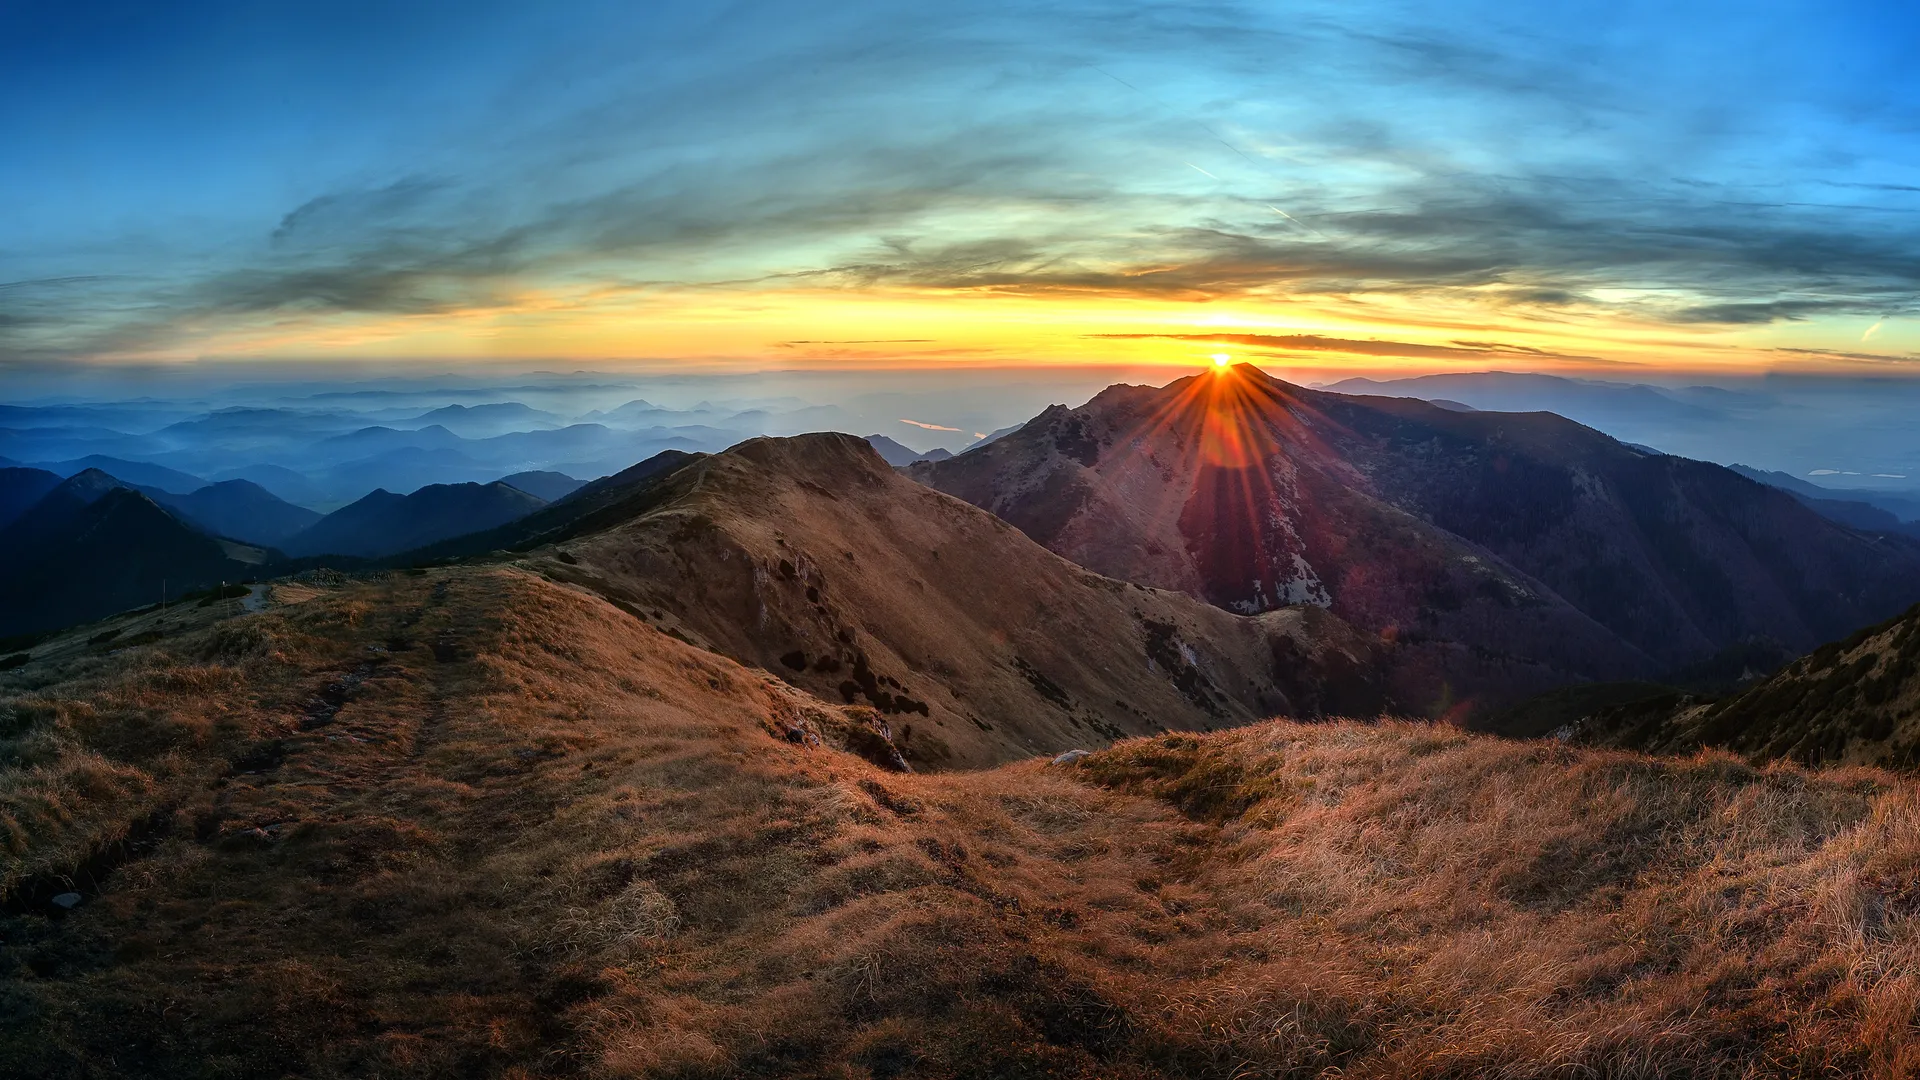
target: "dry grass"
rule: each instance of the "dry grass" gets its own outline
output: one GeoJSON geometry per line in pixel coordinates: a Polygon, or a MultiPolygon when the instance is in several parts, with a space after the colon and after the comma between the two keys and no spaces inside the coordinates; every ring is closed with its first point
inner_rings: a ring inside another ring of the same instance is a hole
{"type": "Polygon", "coordinates": [[[1024,763],[984,772],[901,776],[834,748],[862,719],[808,700],[768,676],[668,638],[597,600],[511,570],[455,571],[333,588],[302,605],[210,627],[115,672],[25,673],[42,685],[7,705],[40,757],[0,772],[20,860],[52,867],[154,809],[173,809],[172,825],[65,920],[14,913],[0,930],[0,1074],[47,1076],[1249,1077],[1256,1076],[1908,1076],[1920,1073],[1915,911],[1920,911],[1920,796],[1910,781],[1868,770],[1754,769],[1722,755],[1676,760],[1483,738],[1422,724],[1286,724],[1128,741],[1070,768],[1024,763]],[[306,727],[312,696],[357,671],[364,677],[327,724],[306,727]],[[827,738],[819,747],[784,737],[796,722],[827,738]],[[231,657],[214,639],[256,642],[231,657]]]}

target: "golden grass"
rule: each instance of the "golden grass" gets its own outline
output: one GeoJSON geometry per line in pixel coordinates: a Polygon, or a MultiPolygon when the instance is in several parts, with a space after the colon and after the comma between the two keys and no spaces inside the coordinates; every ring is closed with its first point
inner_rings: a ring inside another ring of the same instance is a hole
{"type": "Polygon", "coordinates": [[[506,570],[443,572],[329,589],[302,605],[218,624],[107,669],[25,674],[37,687],[4,703],[34,757],[0,771],[20,878],[74,858],[136,817],[171,808],[173,826],[63,921],[13,913],[0,929],[0,1074],[52,1076],[1135,1077],[1910,1076],[1919,1073],[1920,797],[1911,781],[1873,770],[1755,769],[1723,755],[1671,759],[1479,737],[1425,724],[1286,724],[1127,741],[1069,768],[1028,762],[982,772],[902,776],[837,749],[862,719],[666,636],[594,598],[506,570]],[[304,727],[315,694],[365,669],[330,723],[304,727]],[[784,736],[795,720],[826,737],[819,748],[784,736]]]}

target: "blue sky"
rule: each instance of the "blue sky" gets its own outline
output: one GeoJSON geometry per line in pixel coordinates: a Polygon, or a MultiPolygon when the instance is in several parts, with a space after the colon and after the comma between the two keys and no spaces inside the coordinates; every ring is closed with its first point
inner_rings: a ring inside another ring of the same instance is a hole
{"type": "Polygon", "coordinates": [[[1273,362],[1451,367],[1906,365],[1920,348],[1913,296],[1920,279],[1920,12],[1894,4],[948,4],[819,4],[12,4],[0,9],[0,365],[349,358],[855,364],[1189,359],[1214,332],[1273,362]]]}

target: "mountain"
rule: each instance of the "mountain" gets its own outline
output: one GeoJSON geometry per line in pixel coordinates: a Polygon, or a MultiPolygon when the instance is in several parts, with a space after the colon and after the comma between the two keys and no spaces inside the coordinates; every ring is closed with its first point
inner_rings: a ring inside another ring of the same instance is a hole
{"type": "Polygon", "coordinates": [[[407,422],[424,426],[440,426],[468,437],[482,437],[537,428],[557,428],[566,424],[563,417],[516,402],[503,402],[470,406],[455,404],[432,410],[407,422]]]}
{"type": "Polygon", "coordinates": [[[418,429],[402,430],[381,426],[371,426],[321,440],[315,447],[315,452],[336,459],[351,456],[370,456],[400,450],[461,450],[469,442],[442,426],[430,425],[418,429]]]}
{"type": "Polygon", "coordinates": [[[545,471],[526,471],[502,477],[500,482],[519,489],[548,502],[560,499],[579,489],[585,482],[559,472],[545,471]]]}
{"type": "MultiPolygon", "coordinates": [[[[785,1077],[1126,1080],[1250,1077],[1898,1077],[1912,1058],[1913,867],[1920,864],[1920,807],[1910,778],[1875,770],[1754,769],[1719,755],[1684,760],[1469,735],[1449,726],[1395,722],[1274,723],[1128,739],[1059,766],[1036,756],[985,769],[916,776],[864,759],[876,732],[869,713],[677,639],[601,598],[509,564],[277,585],[257,615],[220,605],[121,617],[44,642],[24,665],[1,671],[0,858],[0,1076],[115,1080],[211,1077],[785,1077]]],[[[997,729],[1021,715],[980,712],[997,729]]]]}
{"type": "Polygon", "coordinates": [[[207,481],[196,476],[155,464],[97,455],[83,458],[46,464],[39,466],[69,478],[93,468],[127,483],[153,487],[175,494],[186,494],[207,486],[207,481]]]}
{"type": "Polygon", "coordinates": [[[59,474],[39,469],[16,467],[0,467],[0,528],[4,528],[61,483],[63,478],[59,474]]]}
{"type": "Polygon", "coordinates": [[[618,472],[581,485],[571,493],[521,517],[489,529],[465,533],[403,553],[409,560],[428,561],[475,555],[498,550],[523,550],[544,543],[554,543],[625,521],[654,505],[662,480],[704,456],[679,450],[665,450],[618,472]]]}
{"type": "Polygon", "coordinates": [[[1789,664],[1774,675],[1727,696],[1703,696],[1672,691],[1587,711],[1568,729],[1581,742],[1661,753],[1689,753],[1706,746],[1729,750],[1758,762],[1787,760],[1808,764],[1865,764],[1909,770],[1920,766],[1920,608],[1919,604],[1902,615],[1827,644],[1789,664]]]}
{"type": "Polygon", "coordinates": [[[918,766],[978,765],[1141,733],[1243,724],[1273,713],[1304,715],[1377,712],[1389,695],[1377,643],[1316,608],[1238,616],[1179,595],[1099,577],[1047,551],[991,515],[901,477],[865,441],[844,434],[755,439],[664,474],[624,519],[576,536],[526,563],[546,575],[605,595],[642,618],[833,701],[871,706],[895,724],[897,749],[918,766]]]}
{"type": "Polygon", "coordinates": [[[1054,406],[1016,433],[942,463],[913,466],[909,475],[999,514],[1057,552],[1103,574],[1187,593],[1235,610],[1257,612],[1295,603],[1322,604],[1360,629],[1414,642],[1442,641],[1551,668],[1564,680],[1642,678],[1703,659],[1748,638],[1769,637],[1797,653],[1920,599],[1920,545],[1906,538],[1865,535],[1826,520],[1790,496],[1715,465],[1643,452],[1554,414],[1450,411],[1415,399],[1350,396],[1302,389],[1243,365],[1158,388],[1115,386],[1078,410],[1054,406]]]}
{"type": "Polygon", "coordinates": [[[256,484],[283,500],[298,505],[311,506],[324,504],[327,500],[326,492],[310,478],[304,474],[283,466],[267,464],[254,464],[216,472],[209,478],[216,483],[228,480],[246,480],[256,484]]]}
{"type": "Polygon", "coordinates": [[[294,556],[327,554],[376,557],[400,552],[470,532],[488,529],[526,515],[546,504],[542,499],[498,481],[486,484],[472,483],[430,485],[403,496],[380,489],[320,519],[307,529],[288,538],[281,548],[294,556]]]}
{"type": "Polygon", "coordinates": [[[969,450],[983,446],[1018,431],[1025,424],[1023,423],[1000,428],[988,434],[965,448],[969,450]]]}
{"type": "MultiPolygon", "coordinates": [[[[185,495],[142,484],[132,483],[98,469],[89,469],[68,480],[66,495],[91,501],[117,485],[137,490],[186,523],[211,535],[269,547],[320,520],[321,514],[286,502],[258,485],[240,479],[205,486],[185,495]]],[[[0,470],[0,526],[15,518],[27,508],[23,504],[9,514],[6,487],[13,473],[36,474],[17,481],[22,492],[38,490],[42,496],[62,484],[58,475],[37,470],[0,470]]]]}
{"type": "Polygon", "coordinates": [[[267,552],[211,537],[185,523],[145,495],[96,470],[87,470],[61,483],[0,532],[0,635],[24,634],[56,628],[220,583],[241,581],[259,574],[267,552]]]}
{"type": "Polygon", "coordinates": [[[1832,521],[1863,531],[1901,533],[1920,537],[1920,528],[1903,521],[1895,513],[1865,501],[1846,497],[1854,493],[1822,488],[1786,473],[1760,470],[1745,465],[1735,464],[1728,467],[1746,478],[1789,492],[1804,505],[1832,521]]]}
{"type": "Polygon", "coordinates": [[[951,451],[941,448],[926,452],[916,451],[884,435],[874,434],[865,437],[865,441],[890,465],[896,467],[904,467],[920,461],[941,461],[953,456],[951,451]]]}
{"type": "Polygon", "coordinates": [[[283,500],[261,486],[246,480],[236,479],[212,484],[185,495],[176,495],[154,489],[146,491],[155,501],[204,531],[214,535],[271,547],[322,520],[319,513],[283,500]]]}
{"type": "Polygon", "coordinates": [[[1451,407],[1504,412],[1549,411],[1601,429],[1624,425],[1638,429],[1663,425],[1695,425],[1726,420],[1725,413],[1648,385],[1574,379],[1544,374],[1493,371],[1436,374],[1395,380],[1347,379],[1324,387],[1327,391],[1351,395],[1412,397],[1451,407]]]}

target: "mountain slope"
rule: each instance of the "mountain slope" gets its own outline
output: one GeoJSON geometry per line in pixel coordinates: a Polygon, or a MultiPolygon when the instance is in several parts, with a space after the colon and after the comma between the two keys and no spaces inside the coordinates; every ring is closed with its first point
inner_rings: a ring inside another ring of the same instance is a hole
{"type": "Polygon", "coordinates": [[[1304,715],[1379,711],[1387,696],[1379,646],[1315,608],[1240,617],[1181,596],[1098,577],[1048,552],[996,518],[899,476],[863,441],[848,435],[754,439],[665,476],[641,512],[532,561],[543,573],[593,589],[658,624],[827,698],[875,707],[897,727],[896,743],[910,761],[924,765],[978,764],[1104,742],[1124,734],[1242,724],[1274,712],[1304,715]]]}
{"type": "Polygon", "coordinates": [[[1673,693],[1589,713],[1571,726],[1571,733],[1583,742],[1663,753],[1686,753],[1707,746],[1731,750],[1757,762],[1788,760],[1810,764],[1844,762],[1910,769],[1920,765],[1920,605],[1905,614],[1826,645],[1795,661],[1773,676],[1718,700],[1673,693]]]}
{"type": "Polygon", "coordinates": [[[500,481],[551,503],[568,495],[584,486],[585,482],[559,472],[545,471],[526,471],[502,477],[500,481]]]}
{"type": "Polygon", "coordinates": [[[453,404],[424,413],[407,423],[423,426],[442,426],[469,438],[488,436],[531,428],[558,428],[566,422],[563,417],[516,402],[503,402],[471,406],[453,404]]]}
{"type": "Polygon", "coordinates": [[[487,529],[521,517],[545,505],[540,498],[498,481],[486,484],[473,483],[429,485],[403,497],[381,489],[321,519],[286,540],[282,548],[292,555],[328,554],[376,557],[400,552],[473,531],[487,529]]]}
{"type": "Polygon", "coordinates": [[[851,712],[649,628],[601,600],[511,568],[463,568],[280,589],[267,612],[215,620],[198,608],[161,644],[130,648],[105,667],[79,630],[0,678],[0,974],[0,1075],[181,1080],[218,1076],[1055,1078],[1081,1080],[1338,1075],[1351,1078],[1903,1076],[1911,1073],[1919,815],[1909,782],[1875,771],[1755,770],[1720,756],[1681,761],[1479,737],[1425,724],[1282,724],[1127,741],[1069,768],[1031,760],[968,774],[898,775],[840,749],[851,712]]]}
{"type": "Polygon", "coordinates": [[[1360,628],[1397,636],[1446,639],[1550,665],[1570,678],[1641,677],[1700,660],[1748,638],[1769,637],[1800,651],[1920,599],[1920,545],[1904,538],[1862,535],[1819,517],[1790,496],[1713,465],[1639,451],[1556,415],[1450,411],[1413,399],[1351,397],[1296,388],[1242,364],[1226,373],[1181,380],[1163,389],[1115,386],[1076,411],[1056,406],[1015,433],[944,463],[915,465],[910,475],[1001,515],[1056,551],[1103,573],[1183,591],[1238,610],[1258,611],[1289,602],[1322,602],[1360,628]]]}
{"type": "Polygon", "coordinates": [[[42,467],[69,477],[91,469],[99,470],[127,483],[153,487],[175,494],[185,494],[207,486],[207,481],[196,476],[147,462],[129,460],[101,455],[92,455],[83,458],[46,464],[42,467]]]}
{"type": "Polygon", "coordinates": [[[275,546],[322,519],[319,513],[283,500],[256,483],[241,478],[212,484],[185,495],[176,495],[155,489],[146,492],[157,502],[206,532],[254,544],[275,546]]]}
{"type": "Polygon", "coordinates": [[[213,538],[187,525],[145,496],[92,469],[67,480],[0,533],[0,635],[29,633],[61,627],[227,581],[238,582],[258,574],[267,554],[261,550],[213,538]]]}
{"type": "Polygon", "coordinates": [[[1741,475],[1760,483],[1787,491],[1802,503],[1828,519],[1861,531],[1903,533],[1912,536],[1920,536],[1920,523],[1907,522],[1891,511],[1863,500],[1848,498],[1846,492],[1819,487],[1786,473],[1760,470],[1737,463],[1728,467],[1741,475]]]}
{"type": "Polygon", "coordinates": [[[945,460],[953,456],[951,451],[941,448],[927,452],[916,451],[881,433],[865,436],[865,441],[890,465],[896,467],[904,467],[920,461],[936,461],[945,460]]]}
{"type": "Polygon", "coordinates": [[[525,515],[489,529],[457,535],[404,553],[409,560],[428,561],[475,555],[498,550],[522,550],[543,543],[553,543],[624,521],[651,507],[660,481],[704,456],[668,449],[618,472],[581,485],[569,494],[525,515]]]}
{"type": "Polygon", "coordinates": [[[62,482],[60,474],[40,469],[17,467],[0,467],[0,529],[12,522],[62,482]]]}

